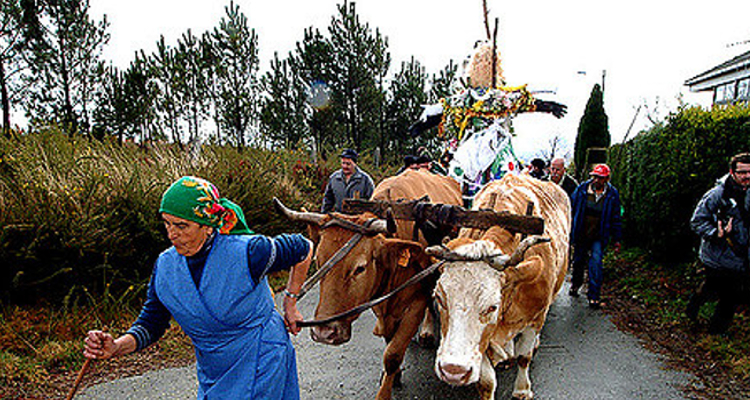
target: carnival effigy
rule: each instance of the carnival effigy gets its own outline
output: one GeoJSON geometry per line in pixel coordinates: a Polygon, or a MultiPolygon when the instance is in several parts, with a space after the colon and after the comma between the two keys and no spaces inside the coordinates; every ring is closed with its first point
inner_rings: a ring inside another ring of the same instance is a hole
{"type": "Polygon", "coordinates": [[[525,86],[506,87],[500,62],[500,54],[492,40],[478,42],[473,52],[464,64],[460,84],[451,96],[441,99],[439,103],[426,106],[419,120],[411,128],[411,134],[415,136],[432,127],[438,126],[438,137],[446,141],[446,152],[452,156],[447,173],[462,183],[465,192],[469,197],[488,181],[501,178],[505,173],[519,173],[521,165],[513,150],[512,141],[513,134],[512,121],[517,114],[531,112],[546,112],[560,118],[566,114],[566,106],[555,102],[538,99],[525,86]]]}

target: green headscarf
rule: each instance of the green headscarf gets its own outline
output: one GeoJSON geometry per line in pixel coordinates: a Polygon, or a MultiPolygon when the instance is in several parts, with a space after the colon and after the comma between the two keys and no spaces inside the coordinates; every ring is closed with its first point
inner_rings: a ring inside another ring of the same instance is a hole
{"type": "Polygon", "coordinates": [[[160,206],[159,213],[165,213],[204,225],[218,228],[220,234],[252,234],[246,223],[244,214],[240,206],[225,198],[221,198],[217,188],[211,183],[204,179],[191,176],[185,176],[173,183],[163,194],[160,206]]]}

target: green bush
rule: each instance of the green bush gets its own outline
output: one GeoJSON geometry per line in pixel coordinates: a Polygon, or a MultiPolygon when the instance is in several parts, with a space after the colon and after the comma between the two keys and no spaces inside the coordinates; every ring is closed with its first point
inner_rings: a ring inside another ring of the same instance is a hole
{"type": "Polygon", "coordinates": [[[625,238],[629,243],[647,248],[658,260],[681,261],[694,257],[694,253],[684,249],[695,248],[698,242],[696,235],[690,230],[689,223],[692,213],[701,196],[715,184],[716,180],[728,172],[728,160],[736,153],[750,151],[750,107],[745,105],[715,107],[710,110],[694,107],[682,109],[668,117],[664,123],[642,133],[624,144],[613,146],[610,150],[609,161],[613,169],[613,183],[620,191],[625,212],[624,218],[625,238]]]}
{"type": "Polygon", "coordinates": [[[291,224],[275,213],[270,199],[275,195],[292,207],[318,208],[328,173],[324,166],[310,168],[302,175],[295,176],[293,166],[309,161],[309,156],[302,152],[280,151],[247,148],[242,151],[227,147],[203,146],[199,149],[185,149],[169,144],[138,145],[131,143],[120,144],[108,140],[100,141],[79,137],[70,138],[53,129],[46,131],[0,139],[0,296],[0,300],[13,303],[31,302],[41,297],[53,302],[61,300],[69,293],[82,293],[79,287],[101,295],[111,283],[113,293],[120,293],[132,284],[142,284],[150,275],[154,260],[169,244],[157,214],[161,194],[171,182],[184,175],[198,175],[215,183],[223,195],[243,206],[250,228],[257,232],[271,235],[289,231],[300,232],[305,227],[291,224]],[[308,181],[306,190],[297,190],[297,182],[300,178],[308,181]]]}

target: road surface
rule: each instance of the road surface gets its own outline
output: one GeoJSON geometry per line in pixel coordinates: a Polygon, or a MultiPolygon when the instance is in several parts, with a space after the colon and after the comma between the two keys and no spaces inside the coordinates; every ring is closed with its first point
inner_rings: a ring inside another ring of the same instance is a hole
{"type": "MultiPolygon", "coordinates": [[[[602,311],[588,309],[584,295],[575,299],[567,296],[567,282],[551,309],[542,335],[541,346],[532,362],[531,374],[532,386],[537,400],[680,399],[686,398],[679,388],[696,383],[693,376],[665,369],[658,356],[645,350],[634,337],[619,331],[602,311]]],[[[373,399],[377,391],[384,342],[371,334],[375,316],[368,311],[354,324],[352,342],[337,347],[322,345],[312,341],[307,330],[294,339],[298,359],[302,399],[373,399]]],[[[195,366],[157,371],[88,388],[75,398],[84,400],[125,399],[151,400],[160,399],[188,400],[196,397],[195,366]]],[[[402,381],[404,386],[394,391],[394,400],[452,400],[478,398],[474,387],[452,387],[439,380],[433,371],[434,350],[423,349],[413,343],[407,351],[402,381]]],[[[498,388],[495,399],[509,399],[516,371],[515,367],[507,370],[497,370],[498,388]]],[[[300,308],[306,317],[311,318],[318,293],[312,291],[301,303],[300,308]]]]}

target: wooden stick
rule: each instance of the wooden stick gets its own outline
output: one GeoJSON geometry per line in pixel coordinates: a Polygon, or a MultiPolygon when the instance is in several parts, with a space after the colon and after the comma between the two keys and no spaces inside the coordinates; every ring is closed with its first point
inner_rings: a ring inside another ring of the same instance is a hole
{"type": "Polygon", "coordinates": [[[499,21],[496,17],[495,22],[494,31],[492,39],[492,51],[491,60],[492,62],[491,88],[494,89],[498,86],[496,77],[497,73],[497,33],[499,21]]]}
{"type": "Polygon", "coordinates": [[[66,398],[66,400],[72,400],[90,364],[93,359],[87,358],[78,373],[77,377],[66,398]]]}
{"type": "MultiPolygon", "coordinates": [[[[66,400],[72,400],[90,365],[92,361],[92,358],[87,358],[84,362],[78,373],[77,377],[66,398],[66,400]]],[[[106,326],[101,330],[106,333],[108,330],[106,326]]]]}

